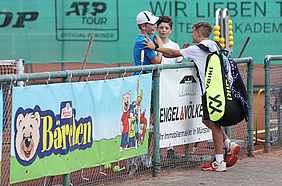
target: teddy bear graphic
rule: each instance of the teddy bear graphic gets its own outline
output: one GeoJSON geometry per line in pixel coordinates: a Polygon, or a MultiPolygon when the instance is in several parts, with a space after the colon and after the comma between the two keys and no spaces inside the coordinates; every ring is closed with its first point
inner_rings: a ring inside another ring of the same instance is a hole
{"type": "Polygon", "coordinates": [[[27,162],[31,160],[32,160],[36,153],[37,148],[39,143],[40,137],[39,126],[40,128],[40,114],[37,112],[33,113],[26,113],[28,114],[24,115],[21,113],[17,116],[16,121],[15,142],[15,149],[17,154],[20,159],[21,160],[27,162]]]}

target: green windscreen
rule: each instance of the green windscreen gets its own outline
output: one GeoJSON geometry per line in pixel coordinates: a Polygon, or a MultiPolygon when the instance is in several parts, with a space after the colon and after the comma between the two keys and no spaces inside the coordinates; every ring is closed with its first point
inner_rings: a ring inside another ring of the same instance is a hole
{"type": "Polygon", "coordinates": [[[185,42],[191,43],[191,27],[193,23],[200,21],[207,21],[214,25],[215,21],[215,12],[217,8],[228,8],[230,13],[233,18],[234,44],[234,49],[233,56],[237,57],[247,37],[250,37],[250,41],[245,50],[243,56],[253,56],[256,63],[262,63],[265,55],[270,54],[282,54],[282,39],[281,35],[282,29],[282,0],[243,0],[239,1],[223,0],[203,0],[201,1],[189,0],[74,0],[1,0],[0,5],[0,59],[11,59],[20,58],[25,59],[27,63],[81,62],[83,58],[83,54],[87,45],[89,33],[94,36],[94,44],[91,50],[88,60],[91,63],[103,63],[107,64],[118,63],[133,63],[132,53],[135,37],[138,33],[138,28],[135,21],[136,15],[143,10],[147,10],[151,11],[156,15],[164,15],[171,16],[173,20],[173,31],[171,38],[179,43],[180,47],[185,42]]]}

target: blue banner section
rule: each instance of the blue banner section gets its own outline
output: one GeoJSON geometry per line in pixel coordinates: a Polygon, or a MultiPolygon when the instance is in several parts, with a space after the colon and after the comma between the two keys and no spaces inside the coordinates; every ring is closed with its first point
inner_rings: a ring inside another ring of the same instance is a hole
{"type": "Polygon", "coordinates": [[[15,87],[13,91],[11,149],[11,183],[32,179],[48,175],[56,175],[102,164],[128,158],[147,153],[148,143],[148,132],[150,113],[152,74],[147,74],[143,75],[127,77],[118,79],[89,82],[65,83],[44,85],[37,85],[25,87],[15,87]],[[25,171],[25,175],[19,173],[25,171]]]}

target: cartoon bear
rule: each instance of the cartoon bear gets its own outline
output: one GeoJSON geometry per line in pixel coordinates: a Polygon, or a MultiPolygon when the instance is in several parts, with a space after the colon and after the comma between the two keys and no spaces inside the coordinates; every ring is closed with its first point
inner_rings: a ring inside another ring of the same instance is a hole
{"type": "Polygon", "coordinates": [[[40,114],[37,112],[33,113],[28,113],[24,116],[23,114],[19,114],[16,119],[16,137],[15,141],[16,151],[20,159],[24,161],[29,161],[34,157],[39,143],[40,137],[39,129],[40,125],[40,114]]]}

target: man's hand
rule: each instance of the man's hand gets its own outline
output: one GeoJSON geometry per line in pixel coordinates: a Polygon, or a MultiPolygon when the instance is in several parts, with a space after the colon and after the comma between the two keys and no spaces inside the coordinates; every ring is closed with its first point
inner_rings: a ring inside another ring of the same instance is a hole
{"type": "Polygon", "coordinates": [[[155,46],[156,47],[153,41],[151,41],[151,39],[147,36],[146,35],[145,40],[143,43],[145,46],[145,48],[149,48],[150,49],[155,50],[155,46]]]}
{"type": "MultiPolygon", "coordinates": [[[[146,37],[144,42],[143,43],[145,46],[145,48],[148,48],[156,51],[163,54],[158,55],[159,59],[154,62],[151,62],[151,64],[156,64],[161,62],[161,55],[164,54],[162,55],[168,58],[173,58],[182,56],[182,53],[181,55],[180,50],[173,49],[169,48],[163,48],[162,46],[163,44],[160,38],[158,37],[160,39],[156,39],[158,40],[156,44],[160,44],[159,48],[156,48],[156,46],[153,41],[150,40],[150,38],[146,37]]],[[[155,57],[154,59],[156,59],[155,57]]]]}
{"type": "Polygon", "coordinates": [[[163,42],[159,36],[157,34],[154,39],[156,44],[160,47],[162,47],[163,46],[163,42]]]}

